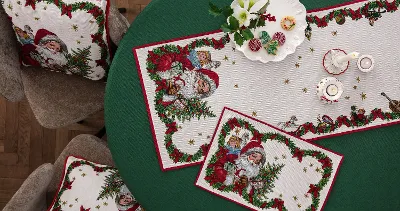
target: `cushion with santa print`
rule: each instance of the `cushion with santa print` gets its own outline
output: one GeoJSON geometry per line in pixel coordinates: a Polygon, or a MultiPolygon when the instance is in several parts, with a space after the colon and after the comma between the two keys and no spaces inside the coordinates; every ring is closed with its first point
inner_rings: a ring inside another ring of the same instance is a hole
{"type": "Polygon", "coordinates": [[[124,183],[117,169],[109,166],[97,164],[89,161],[72,156],[69,156],[66,160],[64,168],[63,178],[61,180],[59,187],[52,204],[47,211],[63,211],[74,210],[87,211],[91,210],[134,211],[144,211],[144,209],[140,206],[124,183]]]}
{"type": "Polygon", "coordinates": [[[92,80],[99,80],[106,76],[110,62],[110,58],[107,25],[108,8],[109,4],[108,0],[18,0],[3,0],[2,4],[13,25],[13,29],[21,46],[21,63],[25,66],[39,66],[54,71],[79,75],[92,80]]]}

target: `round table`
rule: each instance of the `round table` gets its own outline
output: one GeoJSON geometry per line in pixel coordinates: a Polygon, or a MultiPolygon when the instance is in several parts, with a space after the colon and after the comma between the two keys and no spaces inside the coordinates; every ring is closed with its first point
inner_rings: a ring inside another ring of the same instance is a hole
{"type": "MultiPolygon", "coordinates": [[[[147,113],[136,66],[132,51],[133,47],[160,41],[218,29],[224,21],[223,17],[214,17],[208,14],[208,0],[153,0],[136,19],[122,41],[114,58],[107,83],[105,106],[105,114],[109,145],[116,164],[122,176],[138,201],[148,210],[154,211],[161,210],[246,210],[242,207],[193,186],[200,166],[196,166],[167,172],[161,172],[154,144],[147,113]]],[[[400,126],[393,126],[385,128],[377,129],[319,141],[316,143],[344,155],[344,161],[324,210],[400,210],[400,180],[396,177],[400,177],[400,126]]],[[[341,0],[300,0],[309,9],[321,8],[345,2],[341,0]]],[[[232,0],[213,0],[220,6],[229,4],[232,0]]]]}

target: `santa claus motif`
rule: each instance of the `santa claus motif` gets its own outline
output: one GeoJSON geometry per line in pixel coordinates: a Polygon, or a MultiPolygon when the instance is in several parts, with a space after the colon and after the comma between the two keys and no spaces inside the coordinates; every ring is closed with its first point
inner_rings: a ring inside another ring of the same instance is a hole
{"type": "Polygon", "coordinates": [[[119,211],[144,211],[137,202],[125,184],[120,188],[120,192],[116,195],[115,202],[119,211]]]}
{"type": "Polygon", "coordinates": [[[186,70],[181,74],[173,77],[167,80],[167,88],[166,93],[163,97],[163,102],[172,102],[178,99],[202,99],[211,96],[215,92],[219,85],[219,78],[218,74],[210,70],[204,69],[198,70],[186,70]]]}
{"type": "Polygon", "coordinates": [[[29,66],[40,66],[51,69],[60,71],[64,69],[68,62],[67,56],[68,54],[68,49],[64,42],[55,34],[45,29],[41,29],[37,31],[33,44],[28,44],[23,46],[23,64],[29,66]]]}

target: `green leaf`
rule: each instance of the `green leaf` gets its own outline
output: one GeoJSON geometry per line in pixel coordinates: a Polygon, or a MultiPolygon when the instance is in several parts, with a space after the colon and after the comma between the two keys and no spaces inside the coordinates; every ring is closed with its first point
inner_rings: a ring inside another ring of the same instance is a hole
{"type": "Polygon", "coordinates": [[[248,27],[249,29],[256,28],[257,23],[257,19],[251,19],[250,23],[248,27]]]}
{"type": "Polygon", "coordinates": [[[236,31],[239,29],[239,22],[235,17],[231,16],[229,18],[230,28],[231,30],[236,31]]]}
{"type": "Polygon", "coordinates": [[[235,42],[240,46],[242,46],[244,41],[242,35],[241,35],[237,32],[235,32],[234,37],[235,42]]]}
{"type": "Polygon", "coordinates": [[[243,30],[242,29],[241,33],[245,41],[246,40],[250,40],[254,38],[254,36],[250,29],[247,28],[243,30]]]}
{"type": "Polygon", "coordinates": [[[223,10],[219,8],[214,4],[211,2],[209,2],[209,6],[210,6],[209,12],[210,14],[216,16],[214,17],[221,15],[221,14],[223,11],[223,10]]]}
{"type": "Polygon", "coordinates": [[[222,9],[222,14],[226,17],[228,17],[232,15],[234,11],[233,10],[230,6],[227,6],[222,9]]]}
{"type": "Polygon", "coordinates": [[[257,24],[257,27],[261,27],[265,26],[265,20],[261,18],[260,18],[257,24]]]}
{"type": "Polygon", "coordinates": [[[229,25],[226,23],[224,23],[221,27],[221,29],[224,31],[222,32],[229,33],[233,30],[231,30],[229,25]]]}

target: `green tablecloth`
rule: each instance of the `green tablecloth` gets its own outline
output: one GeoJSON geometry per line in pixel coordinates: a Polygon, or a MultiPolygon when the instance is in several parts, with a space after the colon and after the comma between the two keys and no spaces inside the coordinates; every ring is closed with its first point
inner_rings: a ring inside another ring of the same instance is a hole
{"type": "MultiPolygon", "coordinates": [[[[208,14],[208,0],[153,0],[137,18],[120,44],[118,51],[114,59],[107,85],[105,111],[109,145],[116,164],[129,187],[137,199],[149,211],[166,210],[245,210],[242,207],[195,187],[194,183],[200,166],[191,167],[167,172],[162,172],[159,165],[136,67],[132,51],[133,47],[145,44],[218,29],[225,18],[220,17],[215,18],[208,14]]],[[[344,161],[331,194],[324,210],[400,210],[400,145],[400,126],[392,126],[384,128],[318,141],[317,143],[344,155],[344,161]]],[[[345,2],[341,0],[300,0],[309,9],[321,8],[345,2]]],[[[229,4],[232,0],[214,0],[219,6],[229,4]]]]}

